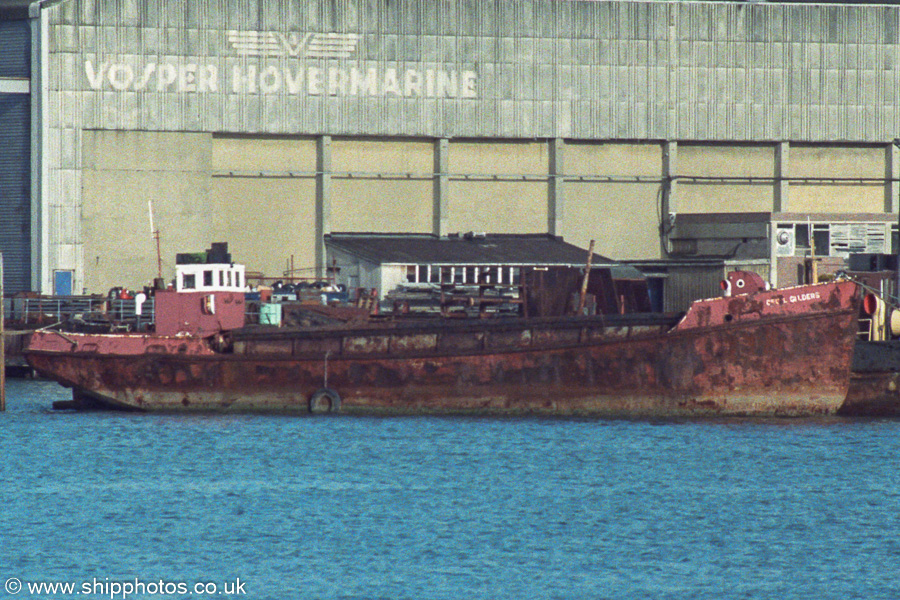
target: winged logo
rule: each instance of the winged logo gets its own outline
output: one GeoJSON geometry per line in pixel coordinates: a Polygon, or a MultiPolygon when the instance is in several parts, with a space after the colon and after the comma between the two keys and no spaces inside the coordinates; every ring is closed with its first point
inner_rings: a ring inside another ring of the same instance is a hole
{"type": "Polygon", "coordinates": [[[357,49],[361,36],[355,33],[293,33],[231,30],[227,32],[228,42],[240,56],[314,58],[338,59],[350,57],[357,49]]]}

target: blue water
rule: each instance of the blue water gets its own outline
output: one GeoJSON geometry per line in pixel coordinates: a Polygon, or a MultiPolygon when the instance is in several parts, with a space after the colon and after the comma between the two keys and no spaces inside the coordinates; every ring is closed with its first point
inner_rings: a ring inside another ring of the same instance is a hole
{"type": "Polygon", "coordinates": [[[116,413],[54,413],[49,404],[69,395],[53,383],[10,380],[7,387],[8,409],[0,418],[0,598],[124,598],[376,599],[683,598],[897,598],[900,594],[900,421],[863,420],[707,421],[670,422],[524,419],[136,415],[116,413]],[[113,594],[96,584],[118,582],[215,583],[217,594],[113,594]],[[9,594],[2,584],[14,577],[25,585],[36,582],[93,583],[89,594],[9,594]]]}

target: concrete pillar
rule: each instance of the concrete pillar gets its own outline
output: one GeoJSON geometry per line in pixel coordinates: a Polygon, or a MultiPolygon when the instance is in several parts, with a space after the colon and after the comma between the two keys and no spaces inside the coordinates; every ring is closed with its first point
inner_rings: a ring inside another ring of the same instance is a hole
{"type": "Polygon", "coordinates": [[[775,153],[774,178],[775,178],[774,187],[772,212],[784,212],[788,205],[789,199],[790,183],[789,179],[790,175],[790,142],[783,141],[776,144],[775,153]]]}
{"type": "Polygon", "coordinates": [[[316,268],[318,277],[323,277],[327,274],[326,253],[324,236],[331,232],[332,166],[332,159],[331,136],[323,135],[317,139],[316,193],[316,216],[315,231],[316,239],[315,244],[316,268]]]}
{"type": "Polygon", "coordinates": [[[449,214],[449,139],[441,138],[434,141],[433,207],[433,217],[432,234],[442,237],[448,235],[449,214]]]}
{"type": "Polygon", "coordinates": [[[884,211],[888,213],[900,213],[900,180],[900,148],[897,143],[891,143],[886,146],[885,153],[885,161],[886,169],[885,173],[886,181],[885,190],[884,211]]]}
{"type": "Polygon", "coordinates": [[[548,200],[548,233],[552,235],[561,235],[563,230],[564,210],[564,142],[560,137],[549,140],[549,165],[548,200]]]}
{"type": "Polygon", "coordinates": [[[49,263],[49,199],[45,200],[49,167],[51,161],[49,148],[45,151],[44,143],[48,136],[50,117],[44,115],[44,105],[49,92],[49,12],[42,7],[42,3],[32,2],[29,6],[29,16],[31,20],[31,55],[32,73],[30,89],[31,97],[31,212],[31,289],[45,293],[52,293],[51,273],[49,263]]]}

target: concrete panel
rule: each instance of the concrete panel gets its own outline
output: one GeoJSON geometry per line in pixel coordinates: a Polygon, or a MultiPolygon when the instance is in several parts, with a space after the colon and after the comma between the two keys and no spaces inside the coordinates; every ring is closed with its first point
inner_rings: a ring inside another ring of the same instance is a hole
{"type": "Polygon", "coordinates": [[[434,144],[429,140],[337,140],[331,144],[331,231],[414,232],[426,233],[432,231],[434,144]]]}
{"type": "Polygon", "coordinates": [[[848,212],[871,213],[877,213],[883,211],[884,199],[884,185],[854,186],[828,185],[793,185],[791,189],[787,212],[831,212],[844,213],[848,212]]]}
{"type": "Polygon", "coordinates": [[[753,146],[693,145],[681,143],[679,149],[677,175],[688,178],[679,180],[677,212],[699,213],[712,212],[769,212],[773,210],[776,188],[774,180],[776,148],[774,144],[753,146]],[[717,183],[717,178],[741,178],[741,182],[729,184],[717,183]],[[743,178],[763,178],[763,181],[753,182],[743,178]],[[691,181],[690,177],[705,178],[691,181]]]}
{"type": "Polygon", "coordinates": [[[345,172],[379,173],[386,174],[410,174],[431,177],[433,165],[433,140],[398,140],[386,139],[376,140],[354,139],[336,139],[332,143],[333,172],[338,176],[345,172]]]}
{"type": "Polygon", "coordinates": [[[542,142],[519,141],[499,142],[473,142],[455,141],[450,143],[449,166],[451,176],[456,178],[467,175],[537,175],[546,176],[549,166],[549,150],[546,144],[542,142]]]}
{"type": "Polygon", "coordinates": [[[548,201],[549,148],[546,143],[540,142],[450,142],[449,149],[449,170],[450,174],[448,232],[483,231],[493,233],[541,233],[547,231],[548,201]]]}
{"type": "Polygon", "coordinates": [[[562,222],[559,232],[567,241],[585,248],[593,238],[599,253],[614,259],[659,258],[658,213],[662,199],[660,178],[663,170],[663,147],[657,143],[570,143],[564,147],[566,180],[563,187],[564,207],[562,222]],[[602,182],[595,180],[604,177],[620,180],[635,177],[650,179],[646,183],[602,182]]]}
{"type": "Polygon", "coordinates": [[[548,177],[550,166],[550,152],[545,142],[510,142],[450,141],[448,167],[450,172],[448,228],[449,232],[482,231],[493,233],[542,233],[547,231],[547,215],[549,198],[548,177]]]}
{"type": "Polygon", "coordinates": [[[543,233],[547,231],[548,205],[548,184],[544,182],[500,181],[469,181],[451,180],[449,187],[449,204],[448,233],[475,231],[491,233],[543,233]]]}
{"type": "Polygon", "coordinates": [[[380,181],[376,179],[348,179],[334,178],[331,183],[333,195],[331,205],[331,230],[341,232],[405,232],[428,233],[432,231],[432,201],[433,185],[430,180],[398,181],[380,181]]]}
{"type": "Polygon", "coordinates": [[[84,149],[83,168],[104,171],[168,171],[172,172],[195,171],[209,172],[210,166],[210,136],[206,134],[188,134],[176,132],[85,130],[83,140],[84,149]]]}
{"type": "Polygon", "coordinates": [[[679,175],[716,177],[717,176],[740,177],[772,177],[774,170],[775,144],[755,145],[739,145],[735,146],[715,144],[690,144],[681,142],[679,146],[679,175]]]}
{"type": "Polygon", "coordinates": [[[113,286],[139,288],[150,283],[157,274],[156,247],[150,231],[147,200],[153,201],[155,227],[160,230],[164,278],[174,277],[174,255],[179,252],[203,250],[212,241],[222,241],[212,238],[211,212],[206,202],[208,177],[205,173],[120,170],[85,170],[83,177],[82,233],[84,241],[84,287],[88,293],[104,293],[113,286]]]}
{"type": "Polygon", "coordinates": [[[105,293],[110,287],[122,285],[136,289],[150,283],[157,274],[156,246],[150,231],[148,200],[153,202],[155,227],[160,230],[164,278],[174,277],[174,253],[204,249],[213,240],[209,238],[210,211],[207,202],[209,178],[210,135],[201,134],[134,132],[86,131],[82,137],[81,236],[83,243],[83,288],[90,293],[105,293]]]}
{"type": "Polygon", "coordinates": [[[303,178],[271,178],[215,177],[211,181],[209,219],[210,241],[228,241],[233,258],[246,265],[248,272],[260,272],[269,277],[282,277],[293,259],[294,269],[303,269],[297,276],[315,277],[315,180],[303,178]]]}
{"type": "Polygon", "coordinates": [[[773,210],[775,193],[773,184],[768,182],[750,184],[746,183],[731,185],[727,185],[707,183],[700,184],[680,183],[678,190],[678,212],[701,213],[736,212],[769,212],[773,210]]]}
{"type": "Polygon", "coordinates": [[[315,202],[316,140],[311,138],[284,137],[224,136],[217,135],[212,138],[211,161],[213,175],[210,186],[210,228],[217,241],[228,241],[233,258],[245,264],[249,272],[259,272],[269,277],[282,277],[290,267],[292,256],[294,269],[306,269],[297,275],[310,277],[315,275],[315,202]]]}
{"type": "Polygon", "coordinates": [[[884,176],[885,170],[884,145],[858,146],[826,146],[792,145],[791,150],[791,169],[790,176],[795,177],[846,177],[879,178],[884,176]]]}
{"type": "Polygon", "coordinates": [[[659,184],[642,184],[626,183],[610,184],[567,182],[565,189],[566,202],[564,224],[560,232],[566,241],[585,248],[593,238],[596,242],[595,248],[598,253],[613,259],[647,259],[660,257],[657,208],[659,184]]]}
{"type": "Polygon", "coordinates": [[[662,153],[661,145],[657,143],[576,143],[568,142],[565,147],[565,173],[570,176],[649,177],[659,177],[661,173],[662,153]]]}
{"type": "Polygon", "coordinates": [[[256,138],[245,136],[213,136],[211,167],[214,172],[230,171],[283,172],[315,172],[316,152],[315,140],[311,138],[256,138]]]}
{"type": "Polygon", "coordinates": [[[874,179],[879,181],[861,185],[851,181],[840,183],[816,183],[792,182],[788,204],[784,208],[784,212],[833,212],[856,213],[863,212],[876,213],[884,211],[885,201],[885,184],[883,180],[887,167],[884,146],[791,146],[790,177],[795,178],[817,178],[874,179]]]}

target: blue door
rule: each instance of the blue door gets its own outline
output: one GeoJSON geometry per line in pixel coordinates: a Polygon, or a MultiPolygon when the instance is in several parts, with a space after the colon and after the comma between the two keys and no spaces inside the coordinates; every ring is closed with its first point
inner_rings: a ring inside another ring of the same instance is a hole
{"type": "Polygon", "coordinates": [[[63,270],[54,271],[54,294],[58,296],[72,296],[73,271],[63,270]]]}

